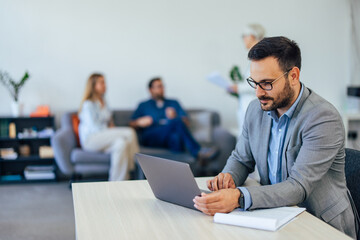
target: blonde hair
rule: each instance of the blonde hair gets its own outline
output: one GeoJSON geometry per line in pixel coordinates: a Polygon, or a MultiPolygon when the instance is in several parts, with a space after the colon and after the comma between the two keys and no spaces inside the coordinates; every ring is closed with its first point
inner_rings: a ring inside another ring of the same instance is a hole
{"type": "Polygon", "coordinates": [[[79,114],[81,110],[84,102],[87,100],[95,101],[95,86],[98,79],[102,77],[103,78],[104,78],[103,74],[98,73],[94,73],[92,74],[91,74],[87,81],[84,94],[80,105],[79,112],[79,114]]]}

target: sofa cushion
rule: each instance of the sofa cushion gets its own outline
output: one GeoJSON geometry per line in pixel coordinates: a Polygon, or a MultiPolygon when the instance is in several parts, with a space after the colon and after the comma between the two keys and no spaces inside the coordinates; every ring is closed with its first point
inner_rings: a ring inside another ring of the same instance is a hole
{"type": "Polygon", "coordinates": [[[167,149],[163,148],[159,148],[147,147],[141,146],[140,149],[140,153],[152,156],[168,159],[177,161],[189,163],[192,163],[196,160],[187,152],[179,152],[175,153],[167,149]]]}
{"type": "Polygon", "coordinates": [[[189,114],[190,118],[190,130],[197,141],[203,143],[208,143],[212,142],[212,124],[211,119],[212,113],[208,111],[201,111],[199,112],[192,112],[189,114]]]}
{"type": "Polygon", "coordinates": [[[75,172],[82,175],[82,177],[85,177],[97,175],[107,175],[109,171],[110,163],[104,164],[92,164],[86,163],[88,164],[77,164],[74,166],[75,170],[75,172]]]}
{"type": "Polygon", "coordinates": [[[106,154],[101,152],[95,152],[85,151],[79,148],[76,148],[72,150],[71,155],[71,159],[72,163],[79,164],[89,163],[108,164],[110,163],[110,154],[106,154]]]}

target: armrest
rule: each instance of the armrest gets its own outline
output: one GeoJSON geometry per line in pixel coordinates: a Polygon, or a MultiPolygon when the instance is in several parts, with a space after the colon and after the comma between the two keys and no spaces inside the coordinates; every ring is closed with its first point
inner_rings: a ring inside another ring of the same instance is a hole
{"type": "Polygon", "coordinates": [[[76,141],[74,133],[72,129],[70,128],[61,128],[55,132],[51,139],[51,144],[53,148],[55,159],[56,162],[62,173],[66,175],[71,176],[74,172],[74,168],[72,163],[71,162],[71,154],[72,150],[76,147],[76,141]]]}
{"type": "Polygon", "coordinates": [[[213,144],[219,148],[219,153],[215,160],[216,161],[213,161],[210,167],[217,174],[223,169],[229,157],[234,149],[236,145],[236,137],[231,134],[230,132],[223,128],[219,126],[218,126],[213,129],[213,144]]]}

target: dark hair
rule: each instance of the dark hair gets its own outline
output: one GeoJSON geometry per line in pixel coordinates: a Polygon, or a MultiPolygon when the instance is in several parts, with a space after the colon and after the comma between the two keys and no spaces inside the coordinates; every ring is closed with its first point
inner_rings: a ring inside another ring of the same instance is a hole
{"type": "Polygon", "coordinates": [[[251,48],[248,54],[248,58],[251,60],[260,60],[270,56],[276,58],[278,62],[280,67],[284,72],[290,69],[295,66],[301,69],[301,52],[296,42],[282,36],[277,37],[273,37],[265,38],[259,42],[251,48]]]}
{"type": "Polygon", "coordinates": [[[151,89],[154,82],[157,81],[161,81],[161,78],[160,77],[156,77],[152,79],[151,79],[148,84],[148,88],[151,89]]]}

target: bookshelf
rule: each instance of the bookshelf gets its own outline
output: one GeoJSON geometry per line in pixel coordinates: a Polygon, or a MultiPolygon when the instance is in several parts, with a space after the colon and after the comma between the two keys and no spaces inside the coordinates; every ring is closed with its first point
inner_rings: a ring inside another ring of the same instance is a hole
{"type": "Polygon", "coordinates": [[[56,164],[53,155],[51,154],[50,141],[51,136],[55,130],[54,116],[48,117],[0,117],[0,183],[44,181],[52,181],[56,180],[56,164]],[[48,170],[46,178],[42,178],[40,173],[39,177],[32,177],[30,181],[26,178],[24,173],[25,169],[34,168],[38,169],[45,168],[48,170]],[[54,176],[49,178],[49,173],[51,174],[54,176]],[[49,172],[49,168],[54,169],[49,172]]]}

